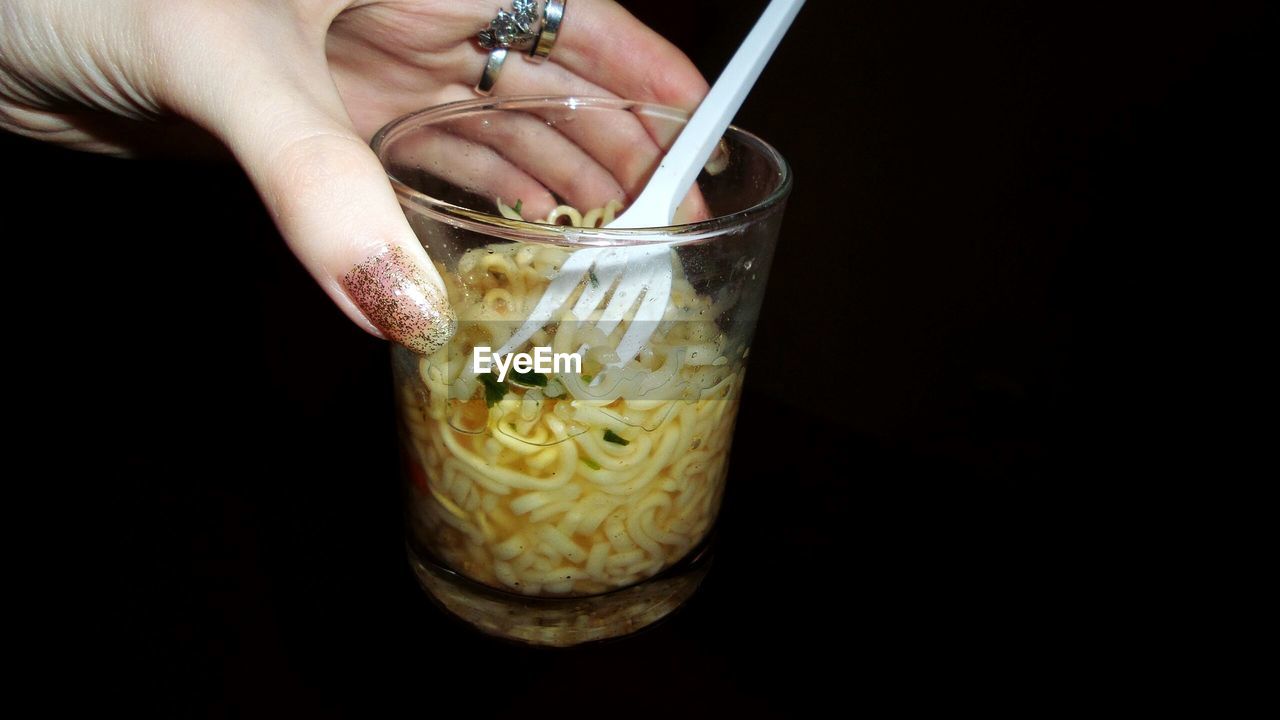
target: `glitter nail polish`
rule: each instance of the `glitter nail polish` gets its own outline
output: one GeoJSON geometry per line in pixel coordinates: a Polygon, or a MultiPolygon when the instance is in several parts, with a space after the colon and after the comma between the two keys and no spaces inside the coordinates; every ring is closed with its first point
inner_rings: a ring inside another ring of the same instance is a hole
{"type": "Polygon", "coordinates": [[[347,292],[374,325],[391,339],[422,355],[430,355],[447,343],[456,329],[456,317],[442,292],[432,283],[409,255],[401,248],[391,247],[359,263],[344,276],[343,283],[347,292]]]}

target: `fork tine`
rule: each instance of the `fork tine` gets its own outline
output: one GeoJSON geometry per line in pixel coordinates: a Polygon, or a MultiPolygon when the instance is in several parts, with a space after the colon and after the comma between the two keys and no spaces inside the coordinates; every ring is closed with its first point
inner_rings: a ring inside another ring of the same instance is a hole
{"type": "Polygon", "coordinates": [[[619,249],[611,248],[603,253],[596,261],[593,267],[589,272],[594,272],[594,281],[589,282],[574,307],[572,312],[576,319],[585,321],[601,302],[616,280],[626,266],[625,253],[619,249]]]}
{"type": "Polygon", "coordinates": [[[627,262],[622,279],[597,323],[597,327],[606,335],[611,334],[634,303],[648,283],[652,269],[653,247],[630,247],[625,252],[627,262]]]}
{"type": "Polygon", "coordinates": [[[581,281],[604,250],[600,248],[584,248],[572,253],[559,270],[520,329],[498,350],[497,354],[503,355],[513,352],[527,341],[539,330],[554,320],[560,309],[574,292],[581,281]]]}
{"type": "Polygon", "coordinates": [[[616,349],[617,359],[613,366],[620,367],[636,356],[643,345],[648,342],[665,313],[673,279],[669,256],[665,247],[661,247],[648,257],[646,262],[648,273],[645,283],[645,295],[631,323],[616,349]]]}

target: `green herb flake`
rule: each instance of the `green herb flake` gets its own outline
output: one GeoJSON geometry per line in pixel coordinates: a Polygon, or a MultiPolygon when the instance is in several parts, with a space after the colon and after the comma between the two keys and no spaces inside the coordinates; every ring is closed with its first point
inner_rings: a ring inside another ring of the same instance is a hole
{"type": "Polygon", "coordinates": [[[594,470],[600,470],[601,466],[595,461],[588,457],[581,458],[582,462],[590,468],[594,470]]]}
{"type": "Polygon", "coordinates": [[[544,374],[535,372],[523,373],[513,370],[508,373],[508,377],[517,384],[527,387],[533,387],[546,388],[548,381],[548,377],[544,374]]]}
{"type": "Polygon", "coordinates": [[[518,214],[521,213],[522,207],[522,200],[518,198],[515,204],[512,209],[518,214]]]}
{"type": "Polygon", "coordinates": [[[593,288],[598,288],[600,283],[598,277],[595,272],[593,268],[589,270],[589,279],[591,284],[593,288]]]}
{"type": "Polygon", "coordinates": [[[582,375],[581,377],[583,381],[589,383],[593,380],[594,376],[589,374],[585,374],[587,375],[582,375]]]}
{"type": "Polygon", "coordinates": [[[505,397],[507,391],[504,383],[498,381],[496,377],[491,373],[488,373],[477,376],[484,387],[486,407],[491,407],[505,397]]]}
{"type": "Polygon", "coordinates": [[[619,436],[610,429],[605,429],[603,439],[606,441],[624,446],[629,445],[629,441],[619,436]]]}

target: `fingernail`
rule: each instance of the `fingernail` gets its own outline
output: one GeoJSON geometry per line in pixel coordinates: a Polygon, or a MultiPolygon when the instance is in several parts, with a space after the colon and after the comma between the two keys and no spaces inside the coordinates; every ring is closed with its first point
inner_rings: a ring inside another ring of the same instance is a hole
{"type": "Polygon", "coordinates": [[[456,317],[442,292],[430,281],[412,258],[399,247],[391,247],[361,262],[346,274],[343,281],[347,292],[374,325],[391,339],[422,355],[430,355],[449,341],[456,329],[456,317]]]}

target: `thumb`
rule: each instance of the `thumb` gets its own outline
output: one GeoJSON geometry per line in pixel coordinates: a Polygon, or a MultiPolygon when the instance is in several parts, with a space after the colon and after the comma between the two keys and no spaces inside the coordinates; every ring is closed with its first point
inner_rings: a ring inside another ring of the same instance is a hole
{"type": "Polygon", "coordinates": [[[355,134],[335,92],[318,97],[298,88],[259,89],[250,110],[225,115],[217,130],[249,174],[290,248],[330,297],[352,320],[374,334],[399,343],[420,354],[431,354],[446,343],[456,328],[456,319],[449,305],[441,278],[409,226],[380,163],[368,145],[355,134]]]}

